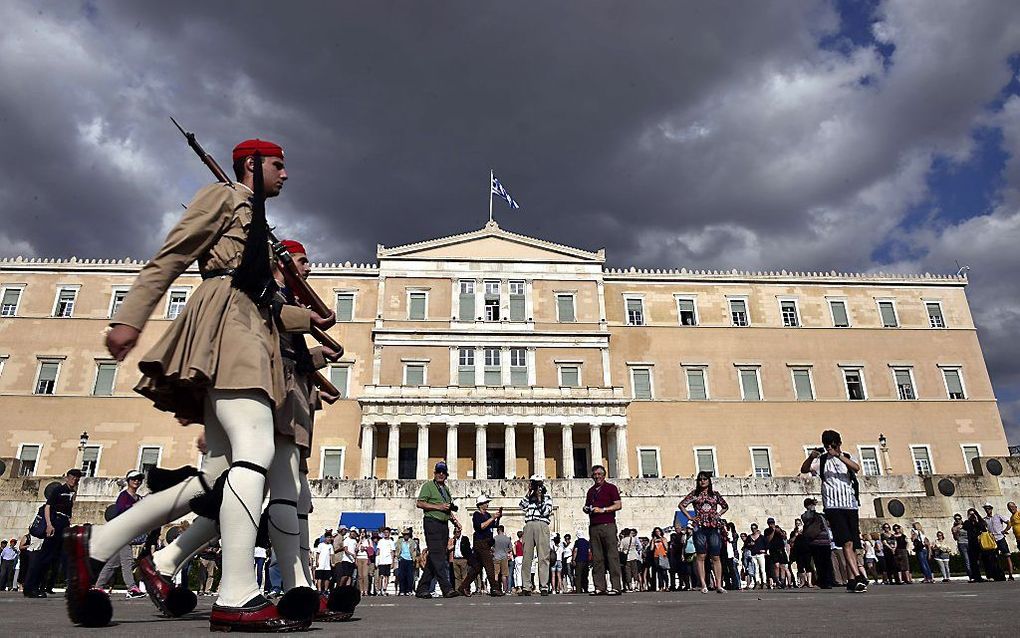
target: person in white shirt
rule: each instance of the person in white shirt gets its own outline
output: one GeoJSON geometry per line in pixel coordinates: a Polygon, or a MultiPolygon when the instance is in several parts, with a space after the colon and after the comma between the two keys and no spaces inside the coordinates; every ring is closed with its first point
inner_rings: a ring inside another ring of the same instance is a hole
{"type": "Polygon", "coordinates": [[[385,528],[382,531],[382,536],[378,541],[376,545],[376,556],[375,556],[377,572],[376,579],[376,591],[382,595],[388,595],[388,591],[389,583],[392,567],[395,561],[396,546],[394,541],[390,537],[390,530],[385,528]]]}
{"type": "Polygon", "coordinates": [[[330,567],[330,559],[333,555],[333,536],[326,533],[315,547],[315,579],[318,581],[319,591],[324,593],[329,591],[329,578],[333,575],[333,571],[330,567]]]}
{"type": "Polygon", "coordinates": [[[339,570],[339,586],[351,585],[353,581],[353,576],[356,564],[356,559],[358,552],[358,529],[352,529],[342,543],[339,570]]]}

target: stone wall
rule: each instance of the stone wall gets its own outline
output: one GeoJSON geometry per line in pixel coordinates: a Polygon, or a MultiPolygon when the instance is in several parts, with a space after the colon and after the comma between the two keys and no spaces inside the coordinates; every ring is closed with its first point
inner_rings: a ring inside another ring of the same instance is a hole
{"type": "MultiPolygon", "coordinates": [[[[940,529],[948,535],[952,514],[990,502],[1005,516],[1007,501],[1020,501],[1020,457],[982,457],[975,462],[976,473],[959,475],[861,477],[862,531],[872,531],[883,519],[906,525],[919,520],[931,535],[940,529]],[[897,517],[897,502],[903,505],[903,513],[897,517]],[[948,497],[939,490],[951,491],[948,497]]],[[[325,528],[335,528],[342,512],[384,512],[391,527],[414,526],[420,533],[421,517],[413,505],[422,481],[372,480],[316,480],[311,483],[314,510],[309,519],[313,535],[325,528]]],[[[721,478],[715,479],[714,486],[725,496],[731,508],[727,517],[743,531],[754,521],[762,525],[770,515],[785,529],[792,528],[794,518],[803,511],[803,498],[819,494],[817,478],[721,478]]],[[[693,480],[688,479],[632,479],[615,481],[623,496],[624,509],[618,514],[619,527],[637,527],[644,534],[653,527],[670,525],[678,502],[693,487],[693,480]]],[[[34,477],[0,479],[0,538],[10,538],[26,530],[38,509],[45,486],[57,478],[34,477]]],[[[460,509],[457,517],[467,522],[477,496],[484,494],[492,498],[491,508],[503,506],[508,510],[503,522],[512,531],[524,526],[517,504],[527,489],[527,480],[463,480],[451,482],[452,492],[460,509]]],[[[561,480],[547,481],[555,506],[553,532],[574,534],[587,526],[587,517],[581,510],[589,479],[561,480]]],[[[104,508],[114,500],[120,488],[116,479],[83,479],[75,506],[74,522],[102,523],[104,508]]]]}

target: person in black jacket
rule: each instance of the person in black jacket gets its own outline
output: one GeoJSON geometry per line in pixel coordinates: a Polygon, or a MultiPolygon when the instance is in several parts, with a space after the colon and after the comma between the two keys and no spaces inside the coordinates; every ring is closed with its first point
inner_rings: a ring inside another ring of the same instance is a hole
{"type": "Polygon", "coordinates": [[[64,531],[69,527],[74,497],[79,481],[83,475],[81,470],[74,468],[66,472],[64,482],[48,492],[46,502],[42,508],[42,513],[45,523],[45,537],[41,548],[33,554],[28,575],[25,581],[24,596],[34,598],[47,598],[47,592],[43,587],[42,578],[44,573],[54,561],[59,561],[62,551],[64,531]]]}

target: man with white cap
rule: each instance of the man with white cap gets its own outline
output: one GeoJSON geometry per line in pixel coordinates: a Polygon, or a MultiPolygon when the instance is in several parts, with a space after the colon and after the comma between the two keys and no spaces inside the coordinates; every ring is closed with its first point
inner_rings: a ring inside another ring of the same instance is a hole
{"type": "Polygon", "coordinates": [[[470,596],[471,583],[476,579],[484,568],[490,587],[490,596],[503,596],[502,585],[496,578],[493,558],[494,532],[503,514],[502,506],[493,514],[489,513],[488,508],[491,499],[483,494],[476,498],[476,511],[472,516],[473,536],[472,540],[476,561],[470,564],[470,568],[462,581],[458,584],[458,591],[465,596],[470,596]]]}
{"type": "MultiPolygon", "coordinates": [[[[538,567],[538,587],[542,596],[549,595],[550,520],[553,509],[553,503],[544,484],[544,479],[537,474],[530,477],[529,491],[519,504],[525,519],[523,547],[523,568],[530,572],[537,549],[538,567]]],[[[521,587],[521,594],[527,596],[532,590],[522,582],[521,587]]]]}

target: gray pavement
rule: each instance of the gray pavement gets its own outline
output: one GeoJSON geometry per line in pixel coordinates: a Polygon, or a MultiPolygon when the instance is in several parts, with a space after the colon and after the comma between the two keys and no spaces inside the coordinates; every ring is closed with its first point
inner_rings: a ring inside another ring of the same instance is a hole
{"type": "MultiPolygon", "coordinates": [[[[1016,635],[1015,612],[1020,583],[952,584],[896,586],[874,586],[867,594],[850,594],[841,589],[709,593],[634,593],[615,598],[566,595],[527,598],[475,596],[468,598],[424,600],[395,596],[365,598],[351,623],[314,624],[309,635],[404,636],[573,636],[696,635],[700,636],[879,635],[885,636],[1016,635]]],[[[213,599],[201,598],[198,609],[187,617],[172,620],[159,617],[148,599],[125,600],[122,594],[114,594],[114,625],[98,631],[71,627],[66,617],[63,596],[34,601],[14,592],[0,593],[0,634],[7,636],[171,636],[208,635],[208,615],[213,599]]]]}

